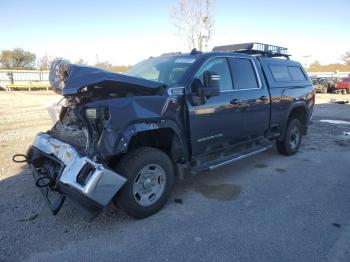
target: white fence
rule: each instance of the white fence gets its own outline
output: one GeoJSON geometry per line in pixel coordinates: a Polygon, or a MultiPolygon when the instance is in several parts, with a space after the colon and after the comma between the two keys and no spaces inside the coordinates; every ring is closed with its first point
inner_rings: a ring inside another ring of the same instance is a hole
{"type": "Polygon", "coordinates": [[[49,71],[47,70],[0,70],[0,86],[2,87],[6,87],[6,85],[15,84],[49,84],[49,71]]]}
{"type": "MultiPolygon", "coordinates": [[[[6,85],[15,84],[50,84],[48,79],[49,75],[49,70],[0,70],[0,87],[6,87],[6,85]]],[[[308,72],[308,76],[323,77],[345,77],[350,76],[350,72],[308,72]]]]}

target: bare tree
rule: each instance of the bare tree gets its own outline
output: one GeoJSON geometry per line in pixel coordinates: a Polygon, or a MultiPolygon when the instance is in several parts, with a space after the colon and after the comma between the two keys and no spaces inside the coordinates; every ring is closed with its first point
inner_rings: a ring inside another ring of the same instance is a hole
{"type": "Polygon", "coordinates": [[[182,37],[186,45],[190,50],[194,48],[201,51],[203,47],[208,45],[214,25],[213,14],[213,10],[214,0],[180,0],[177,4],[171,7],[170,14],[170,19],[176,29],[176,34],[182,37]]]}
{"type": "Polygon", "coordinates": [[[346,65],[350,65],[350,50],[348,51],[343,55],[341,59],[343,60],[341,61],[344,61],[346,65]]]}
{"type": "Polygon", "coordinates": [[[50,69],[51,65],[51,64],[54,59],[46,54],[44,55],[38,59],[37,64],[38,68],[41,70],[46,70],[50,69]]]}
{"type": "Polygon", "coordinates": [[[81,65],[87,65],[88,64],[87,61],[86,62],[83,58],[79,58],[78,60],[73,63],[81,65]]]}
{"type": "Polygon", "coordinates": [[[37,60],[37,67],[41,70],[50,70],[52,62],[56,60],[64,60],[69,62],[69,60],[65,58],[58,56],[56,57],[50,56],[47,54],[44,55],[38,59],[37,60]]]}

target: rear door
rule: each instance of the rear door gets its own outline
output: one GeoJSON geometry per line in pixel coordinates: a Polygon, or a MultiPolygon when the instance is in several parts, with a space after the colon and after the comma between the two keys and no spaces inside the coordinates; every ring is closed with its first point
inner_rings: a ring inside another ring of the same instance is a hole
{"type": "Polygon", "coordinates": [[[235,96],[239,99],[242,106],[244,122],[244,129],[245,141],[259,137],[264,136],[265,132],[269,127],[270,113],[270,97],[268,89],[264,81],[260,78],[261,70],[252,58],[242,57],[230,57],[229,62],[234,85],[235,96]]]}

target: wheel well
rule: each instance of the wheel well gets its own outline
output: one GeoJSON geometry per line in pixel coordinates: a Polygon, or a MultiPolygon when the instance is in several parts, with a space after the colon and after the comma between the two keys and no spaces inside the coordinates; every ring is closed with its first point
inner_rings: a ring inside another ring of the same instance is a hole
{"type": "Polygon", "coordinates": [[[128,147],[128,152],[135,149],[143,146],[147,146],[159,149],[166,153],[175,163],[180,159],[181,153],[181,145],[178,137],[174,131],[170,128],[162,128],[160,129],[151,130],[140,132],[134,135],[131,140],[128,147]]]}
{"type": "Polygon", "coordinates": [[[292,110],[289,116],[288,121],[289,122],[290,120],[295,118],[299,120],[301,124],[303,129],[303,133],[304,135],[306,134],[307,122],[307,112],[305,107],[300,106],[293,109],[292,110]]]}

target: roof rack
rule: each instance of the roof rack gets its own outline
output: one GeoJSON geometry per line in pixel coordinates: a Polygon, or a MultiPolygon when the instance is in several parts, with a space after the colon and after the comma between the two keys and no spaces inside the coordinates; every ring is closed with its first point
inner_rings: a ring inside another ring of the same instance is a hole
{"type": "Polygon", "coordinates": [[[183,53],[179,52],[167,52],[169,53],[164,53],[160,55],[162,56],[166,56],[175,55],[179,55],[183,53]]]}
{"type": "Polygon", "coordinates": [[[227,52],[237,52],[255,55],[259,55],[269,57],[284,57],[288,59],[290,55],[288,54],[287,53],[287,48],[272,45],[266,44],[253,42],[251,43],[246,43],[229,45],[219,46],[214,47],[212,51],[227,52]]]}

